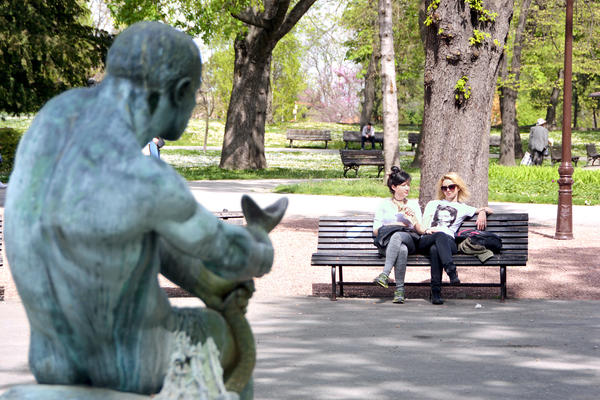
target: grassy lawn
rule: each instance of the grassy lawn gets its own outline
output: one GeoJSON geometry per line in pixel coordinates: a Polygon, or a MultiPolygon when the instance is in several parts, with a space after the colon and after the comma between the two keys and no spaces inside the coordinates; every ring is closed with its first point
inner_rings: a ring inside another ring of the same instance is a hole
{"type": "MultiPolygon", "coordinates": [[[[306,179],[311,181],[290,185],[281,185],[275,190],[280,193],[299,193],[356,196],[385,197],[389,195],[387,188],[377,176],[377,167],[360,167],[360,175],[355,179],[353,171],[349,172],[350,178],[343,178],[343,168],[337,152],[310,152],[266,151],[268,168],[260,171],[229,171],[218,168],[224,128],[224,123],[213,121],[209,124],[208,146],[220,150],[186,150],[170,148],[174,146],[203,146],[205,121],[195,119],[191,121],[180,141],[167,143],[161,154],[164,161],[172,165],[188,180],[239,179],[306,179]]],[[[557,200],[558,186],[556,182],[558,178],[557,166],[551,167],[547,161],[544,167],[506,167],[497,165],[497,159],[491,159],[489,177],[489,201],[500,201],[555,204],[557,200]]],[[[270,149],[287,147],[288,141],[284,138],[287,128],[326,129],[331,131],[333,140],[328,147],[332,149],[343,148],[342,134],[343,130],[358,130],[358,126],[353,126],[330,123],[289,123],[266,126],[265,146],[270,149]]],[[[575,167],[573,191],[573,204],[600,204],[600,170],[586,170],[575,167]]],[[[585,156],[585,143],[598,142],[600,136],[598,131],[573,131],[572,138],[574,155],[585,156]]],[[[420,178],[420,170],[409,167],[412,157],[402,157],[401,166],[413,176],[411,197],[418,197],[420,178]]],[[[418,132],[418,126],[405,126],[400,129],[399,138],[401,151],[410,150],[407,139],[408,132],[418,132]]],[[[31,118],[11,119],[0,124],[25,131],[31,122],[31,118]]],[[[302,148],[323,148],[323,142],[299,142],[302,148]]],[[[561,141],[561,131],[554,131],[549,135],[557,142],[561,141]]],[[[527,144],[528,130],[522,130],[521,136],[525,148],[527,144]]],[[[500,131],[494,128],[491,135],[500,135],[500,131]]]]}

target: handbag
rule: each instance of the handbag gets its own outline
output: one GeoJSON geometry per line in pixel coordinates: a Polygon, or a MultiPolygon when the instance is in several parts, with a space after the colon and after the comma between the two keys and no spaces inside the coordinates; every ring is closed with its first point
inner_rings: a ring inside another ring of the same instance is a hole
{"type": "Polygon", "coordinates": [[[378,249],[380,256],[385,256],[386,248],[393,234],[397,232],[408,232],[413,240],[412,246],[408,243],[406,243],[410,254],[411,253],[415,252],[416,244],[420,240],[420,235],[413,229],[405,226],[399,225],[384,225],[379,228],[377,236],[374,236],[373,239],[374,244],[378,249]]]}
{"type": "Polygon", "coordinates": [[[476,230],[478,229],[465,229],[458,231],[455,237],[457,243],[461,243],[463,241],[468,238],[473,245],[480,245],[496,253],[502,249],[502,239],[496,234],[491,232],[476,230]]]}
{"type": "Polygon", "coordinates": [[[526,151],[520,163],[520,165],[529,166],[532,164],[532,159],[531,155],[529,151],[526,151]]]}

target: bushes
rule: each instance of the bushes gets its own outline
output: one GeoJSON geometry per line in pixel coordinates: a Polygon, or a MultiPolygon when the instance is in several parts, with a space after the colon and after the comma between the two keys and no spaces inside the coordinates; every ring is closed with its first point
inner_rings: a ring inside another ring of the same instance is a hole
{"type": "Polygon", "coordinates": [[[8,177],[12,171],[16,150],[20,139],[23,134],[21,131],[11,128],[0,128],[0,152],[3,161],[0,167],[0,181],[6,182],[8,177]]]}

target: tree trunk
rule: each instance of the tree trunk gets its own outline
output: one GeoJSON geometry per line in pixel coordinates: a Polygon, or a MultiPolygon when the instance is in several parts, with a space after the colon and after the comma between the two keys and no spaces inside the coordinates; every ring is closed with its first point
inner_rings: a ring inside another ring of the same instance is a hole
{"type": "Polygon", "coordinates": [[[376,60],[375,52],[373,51],[371,55],[365,79],[364,95],[362,107],[360,120],[360,124],[361,128],[371,121],[373,109],[374,108],[375,92],[376,60]]]}
{"type": "Polygon", "coordinates": [[[514,0],[485,0],[483,7],[497,14],[494,22],[479,22],[477,13],[461,0],[441,0],[437,8],[429,11],[432,22],[427,28],[426,57],[424,79],[425,86],[421,170],[420,202],[422,207],[436,196],[436,183],[443,174],[452,171],[458,172],[469,186],[472,194],[469,203],[477,206],[486,205],[488,197],[489,136],[491,124],[491,110],[501,55],[508,33],[514,0]],[[474,36],[474,29],[488,33],[490,37],[484,37],[479,44],[470,44],[468,39],[474,36]]]}
{"type": "MultiPolygon", "coordinates": [[[[553,130],[551,129],[556,129],[557,124],[556,121],[556,112],[557,106],[559,101],[560,89],[559,85],[555,85],[552,91],[546,113],[546,118],[548,129],[553,130]]],[[[564,71],[561,69],[558,74],[558,81],[561,82],[564,78],[564,71]]]]}
{"type": "Polygon", "coordinates": [[[379,0],[379,20],[380,36],[382,92],[384,143],[385,177],[389,175],[392,166],[399,164],[398,140],[398,116],[397,95],[395,65],[395,57],[393,43],[393,39],[392,0],[379,0]]]}
{"type": "Polygon", "coordinates": [[[232,15],[247,25],[245,33],[238,33],[234,43],[235,57],[233,86],[227,114],[220,166],[225,169],[262,169],[267,167],[264,151],[264,136],[268,97],[270,90],[270,73],[272,52],[277,42],[291,30],[316,0],[298,0],[289,11],[290,0],[275,0],[264,3],[264,12],[251,7],[232,15]]]}
{"type": "MultiPolygon", "coordinates": [[[[521,6],[520,14],[518,23],[516,27],[513,48],[513,54],[510,71],[503,72],[503,87],[501,92],[503,99],[501,103],[502,111],[502,130],[499,163],[502,165],[515,166],[516,144],[521,150],[521,144],[518,123],[516,116],[516,104],[520,77],[521,57],[524,34],[525,24],[532,0],[523,0],[521,6]]],[[[503,67],[507,65],[507,60],[503,60],[503,67]]],[[[506,58],[506,52],[504,52],[504,58],[506,58]]]]}
{"type": "Polygon", "coordinates": [[[220,163],[220,167],[226,169],[266,169],[266,160],[264,152],[264,135],[270,72],[271,51],[265,51],[267,48],[258,48],[257,43],[263,39],[261,34],[251,35],[257,28],[251,27],[249,33],[244,37],[236,39],[234,45],[235,57],[233,87],[227,114],[224,138],[220,163]]]}

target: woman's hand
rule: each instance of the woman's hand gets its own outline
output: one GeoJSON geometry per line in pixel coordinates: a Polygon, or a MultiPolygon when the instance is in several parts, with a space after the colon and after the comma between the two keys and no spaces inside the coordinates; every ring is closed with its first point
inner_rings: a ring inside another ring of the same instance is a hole
{"type": "Polygon", "coordinates": [[[485,230],[487,223],[487,214],[485,210],[481,210],[480,212],[479,210],[478,216],[476,221],[476,225],[478,230],[485,230]]]}

